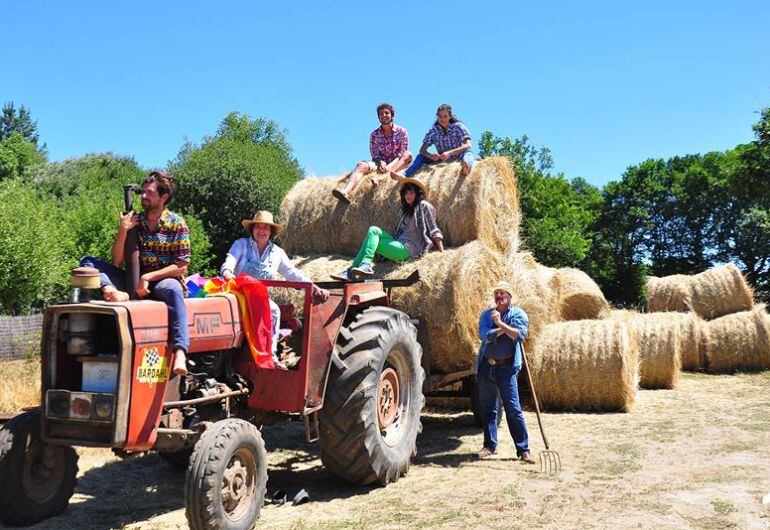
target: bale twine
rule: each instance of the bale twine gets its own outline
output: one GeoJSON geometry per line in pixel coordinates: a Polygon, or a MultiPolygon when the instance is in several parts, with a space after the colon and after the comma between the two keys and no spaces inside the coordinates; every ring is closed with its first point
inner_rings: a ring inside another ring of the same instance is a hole
{"type": "Polygon", "coordinates": [[[633,405],[639,379],[639,352],[637,343],[625,320],[608,319],[604,320],[586,320],[554,323],[545,327],[535,347],[528,350],[536,392],[544,408],[555,410],[598,411],[630,411],[633,405]]]}
{"type": "Polygon", "coordinates": [[[597,319],[606,317],[610,307],[599,287],[587,274],[577,269],[569,268],[563,268],[557,270],[550,284],[557,294],[559,314],[563,320],[597,319]]]}
{"type": "MultiPolygon", "coordinates": [[[[394,307],[421,321],[424,354],[429,355],[431,368],[439,374],[472,369],[480,343],[478,335],[478,322],[482,310],[492,302],[491,290],[498,280],[506,278],[507,270],[502,255],[487,248],[479,242],[472,242],[461,247],[440,252],[431,252],[419,259],[400,264],[389,262],[375,263],[376,276],[392,279],[406,277],[418,268],[422,280],[411,287],[393,289],[391,302],[394,307]]],[[[294,259],[295,265],[315,281],[329,280],[329,274],[337,272],[350,265],[352,258],[337,255],[300,257],[294,259]]],[[[280,303],[293,303],[299,309],[302,298],[296,291],[271,289],[273,298],[280,303]]]]}
{"type": "MultiPolygon", "coordinates": [[[[397,184],[387,176],[369,174],[357,187],[352,194],[350,206],[340,202],[330,193],[343,179],[323,178],[306,178],[297,183],[288,193],[281,205],[281,219],[287,228],[280,236],[280,244],[290,254],[338,254],[355,255],[371,224],[392,232],[397,218],[400,202],[397,184]]],[[[429,185],[429,201],[436,207],[438,227],[442,230],[446,247],[457,247],[475,240],[483,241],[489,248],[502,251],[514,251],[518,248],[520,218],[518,189],[515,176],[507,157],[496,157],[479,161],[468,176],[462,176],[460,162],[444,163],[424,166],[417,175],[429,185]]]]}
{"type": "Polygon", "coordinates": [[[711,373],[728,373],[738,371],[753,371],[770,369],[770,326],[764,305],[758,305],[751,311],[747,311],[731,314],[705,323],[705,354],[707,370],[711,373]]]}
{"type": "Polygon", "coordinates": [[[664,277],[655,277],[651,276],[647,278],[647,311],[652,312],[661,311],[686,312],[690,310],[690,303],[689,286],[691,277],[686,275],[672,275],[664,277]]]}
{"type": "Polygon", "coordinates": [[[708,320],[713,319],[732,313],[750,310],[754,307],[753,293],[739,269],[734,264],[728,264],[723,266],[714,268],[693,276],[690,283],[690,297],[691,309],[701,317],[708,320]]]}

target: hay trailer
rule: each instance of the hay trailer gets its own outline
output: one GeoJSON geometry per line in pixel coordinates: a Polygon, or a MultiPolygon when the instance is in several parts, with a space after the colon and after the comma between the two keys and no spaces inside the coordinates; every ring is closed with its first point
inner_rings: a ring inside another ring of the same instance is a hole
{"type": "MultiPolygon", "coordinates": [[[[331,290],[327,301],[314,300],[311,283],[266,281],[267,286],[298,290],[304,295],[301,317],[295,316],[295,305],[282,305],[280,353],[296,362],[287,370],[258,369],[249,351],[237,297],[231,294],[186,300],[190,335],[189,358],[196,363],[185,377],[170,373],[167,309],[164,303],[152,301],[107,302],[91,300],[49,307],[44,314],[42,349],[42,407],[10,418],[0,431],[0,521],[7,525],[30,525],[64,511],[75,489],[78,457],[75,446],[110,447],[119,455],[154,451],[174,466],[186,470],[184,494],[187,521],[191,528],[252,529],[262,507],[267,483],[266,452],[260,428],[289,419],[304,420],[307,441],[319,440],[322,463],[336,475],[355,484],[387,484],[407,473],[419,430],[424,376],[417,332],[407,315],[390,307],[391,289],[413,284],[420,279],[417,272],[405,279],[346,283],[330,282],[316,284],[331,290]]],[[[97,288],[92,269],[73,277],[73,284],[97,288]]]]}

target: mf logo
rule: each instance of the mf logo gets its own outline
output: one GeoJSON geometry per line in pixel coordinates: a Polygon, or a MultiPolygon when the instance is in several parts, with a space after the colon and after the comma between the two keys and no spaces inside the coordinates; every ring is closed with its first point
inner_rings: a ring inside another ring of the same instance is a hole
{"type": "Polygon", "coordinates": [[[202,335],[214,333],[221,325],[220,315],[200,315],[196,314],[194,317],[195,327],[197,333],[202,335]]]}

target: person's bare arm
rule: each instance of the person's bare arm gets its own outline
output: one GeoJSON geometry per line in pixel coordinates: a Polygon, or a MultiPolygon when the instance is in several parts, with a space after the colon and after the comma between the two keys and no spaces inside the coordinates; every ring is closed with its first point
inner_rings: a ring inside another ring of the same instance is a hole
{"type": "Polygon", "coordinates": [[[119,226],[117,234],[111,250],[111,257],[113,265],[120,267],[124,260],[125,245],[128,233],[131,229],[138,225],[139,221],[138,216],[133,210],[125,214],[121,213],[119,226]]]}

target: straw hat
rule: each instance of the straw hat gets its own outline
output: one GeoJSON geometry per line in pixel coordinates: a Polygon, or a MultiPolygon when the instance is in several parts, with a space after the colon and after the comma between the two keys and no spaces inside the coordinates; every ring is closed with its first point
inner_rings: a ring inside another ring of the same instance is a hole
{"type": "Polygon", "coordinates": [[[513,298],[513,289],[511,284],[506,281],[502,280],[497,283],[492,292],[494,297],[494,293],[498,291],[503,291],[507,293],[513,298]]]}
{"type": "Polygon", "coordinates": [[[271,226],[271,231],[273,236],[277,235],[283,228],[283,226],[274,222],[274,218],[272,212],[261,210],[255,213],[253,219],[248,219],[242,220],[242,226],[246,229],[250,231],[254,224],[259,223],[267,224],[271,226]]]}
{"type": "Polygon", "coordinates": [[[405,177],[399,180],[399,189],[403,188],[406,184],[412,184],[422,190],[424,196],[427,198],[428,194],[428,189],[427,185],[418,178],[410,177],[405,177]]]}

